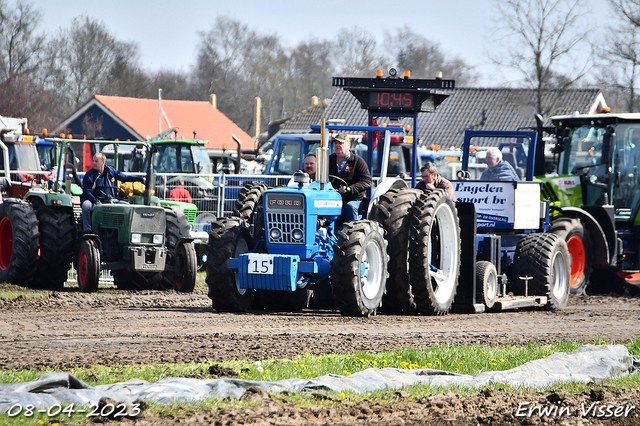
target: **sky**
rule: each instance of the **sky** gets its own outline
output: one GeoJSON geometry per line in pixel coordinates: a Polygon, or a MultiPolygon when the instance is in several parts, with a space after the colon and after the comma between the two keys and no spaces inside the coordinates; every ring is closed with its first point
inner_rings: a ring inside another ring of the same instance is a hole
{"type": "MultiPolygon", "coordinates": [[[[50,34],[61,27],[68,27],[74,17],[84,14],[103,21],[107,29],[121,41],[133,41],[139,44],[143,68],[153,71],[163,69],[189,71],[195,62],[200,31],[209,31],[218,15],[231,16],[261,34],[278,33],[284,46],[292,46],[311,37],[333,39],[341,28],[356,27],[365,28],[377,37],[379,43],[384,43],[383,32],[405,26],[439,44],[442,50],[462,59],[481,75],[480,86],[497,86],[517,77],[513,72],[506,72],[492,64],[487,55],[501,49],[493,31],[495,8],[492,0],[454,0],[444,1],[422,0],[385,1],[375,0],[323,0],[319,1],[299,0],[226,0],[157,0],[153,1],[125,0],[96,1],[92,0],[30,0],[44,15],[44,22],[50,34]]],[[[606,9],[606,0],[585,0],[591,10],[606,9]]]]}

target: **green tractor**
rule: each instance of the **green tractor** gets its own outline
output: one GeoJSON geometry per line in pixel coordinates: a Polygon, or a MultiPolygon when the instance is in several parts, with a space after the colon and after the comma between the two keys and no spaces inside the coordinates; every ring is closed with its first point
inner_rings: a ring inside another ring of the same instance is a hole
{"type": "MultiPolygon", "coordinates": [[[[106,203],[95,207],[92,216],[92,233],[81,235],[80,205],[77,190],[80,183],[75,168],[75,156],[68,145],[72,143],[104,144],[104,141],[93,141],[51,138],[46,140],[55,144],[56,168],[63,173],[53,173],[45,179],[16,182],[10,177],[17,173],[9,173],[10,151],[5,143],[0,144],[4,174],[0,178],[2,201],[0,205],[0,281],[29,286],[52,288],[63,288],[73,261],[78,272],[78,282],[81,292],[97,291],[101,270],[111,270],[116,286],[122,289],[142,289],[173,288],[189,293],[195,286],[196,264],[195,250],[192,245],[186,216],[180,209],[173,207],[160,207],[157,197],[152,196],[152,185],[148,185],[143,194],[128,194],[124,203],[106,203]]],[[[147,167],[147,182],[153,182],[153,165],[147,167]]],[[[33,152],[37,155],[34,143],[33,152]]]]}
{"type": "Polygon", "coordinates": [[[554,171],[544,176],[538,171],[539,179],[544,182],[543,196],[551,201],[552,219],[550,231],[563,237],[567,243],[571,257],[571,294],[583,294],[588,287],[589,292],[604,292],[628,290],[633,293],[638,293],[640,282],[640,174],[638,169],[640,162],[640,114],[601,114],[556,116],[551,118],[553,127],[543,127],[539,118],[538,130],[540,134],[543,130],[555,136],[551,158],[546,161],[553,165],[547,170],[554,171]]]}

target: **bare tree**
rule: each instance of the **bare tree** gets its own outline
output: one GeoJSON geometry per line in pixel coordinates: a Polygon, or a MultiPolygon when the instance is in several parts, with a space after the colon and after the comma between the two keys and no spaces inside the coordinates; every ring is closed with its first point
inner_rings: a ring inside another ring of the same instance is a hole
{"type": "Polygon", "coordinates": [[[307,41],[301,42],[292,49],[289,55],[289,63],[285,91],[285,99],[284,116],[289,117],[309,107],[313,96],[317,96],[321,99],[330,98],[333,94],[335,89],[331,86],[331,78],[336,73],[334,65],[331,60],[331,53],[334,45],[329,41],[320,41],[312,38],[307,41]]]}
{"type": "Polygon", "coordinates": [[[640,33],[640,0],[608,0],[615,15],[622,20],[622,24],[618,22],[608,28],[606,41],[595,46],[599,63],[599,74],[597,78],[598,83],[607,92],[610,105],[616,105],[619,98],[623,99],[617,109],[636,112],[636,91],[635,86],[640,64],[640,33]]]}
{"type": "Polygon", "coordinates": [[[351,29],[341,28],[335,42],[334,64],[339,75],[348,76],[364,76],[368,77],[375,76],[376,71],[385,67],[386,63],[384,56],[379,50],[375,38],[367,30],[357,27],[351,29]]]}
{"type": "Polygon", "coordinates": [[[79,16],[73,20],[70,27],[62,30],[49,46],[49,54],[50,60],[47,75],[47,81],[56,91],[59,97],[68,99],[69,107],[74,109],[94,95],[99,93],[103,90],[108,91],[110,86],[115,81],[109,78],[117,74],[127,64],[133,63],[139,57],[137,44],[120,42],[110,33],[102,22],[94,20],[86,16],[79,16]]]}
{"type": "Polygon", "coordinates": [[[38,24],[41,20],[42,15],[40,11],[33,8],[31,4],[22,0],[17,1],[15,8],[9,7],[4,0],[0,0],[0,81],[5,81],[13,76],[34,73],[39,65],[45,41],[45,35],[37,34],[38,24]]]}
{"type": "Polygon", "coordinates": [[[550,90],[563,90],[579,81],[586,73],[590,66],[590,59],[579,60],[578,54],[584,51],[579,48],[587,42],[587,36],[592,29],[583,24],[584,18],[584,0],[499,0],[495,2],[498,13],[498,26],[495,32],[502,44],[501,49],[504,53],[493,59],[498,64],[508,66],[518,71],[522,76],[524,83],[536,90],[536,100],[535,105],[537,112],[544,114],[542,100],[545,93],[550,90]]]}
{"type": "Polygon", "coordinates": [[[409,70],[413,78],[435,78],[438,72],[442,72],[444,78],[455,79],[458,86],[469,85],[477,81],[477,76],[465,61],[452,55],[447,56],[441,49],[439,44],[431,41],[422,35],[418,34],[407,28],[399,28],[393,33],[385,32],[385,37],[391,58],[390,60],[400,71],[409,70]]]}

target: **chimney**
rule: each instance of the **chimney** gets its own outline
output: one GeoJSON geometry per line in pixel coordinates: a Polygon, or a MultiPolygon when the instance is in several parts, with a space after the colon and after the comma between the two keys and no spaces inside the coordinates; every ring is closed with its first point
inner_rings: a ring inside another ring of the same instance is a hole
{"type": "Polygon", "coordinates": [[[319,101],[319,100],[318,96],[313,96],[312,98],[311,105],[314,106],[318,105],[319,101]]]}
{"type": "Polygon", "coordinates": [[[260,134],[261,118],[261,98],[259,97],[255,97],[254,116],[255,132],[255,136],[253,136],[257,139],[258,138],[260,134]]]}
{"type": "Polygon", "coordinates": [[[214,109],[217,109],[217,98],[216,94],[211,94],[210,97],[210,101],[214,109]]]}

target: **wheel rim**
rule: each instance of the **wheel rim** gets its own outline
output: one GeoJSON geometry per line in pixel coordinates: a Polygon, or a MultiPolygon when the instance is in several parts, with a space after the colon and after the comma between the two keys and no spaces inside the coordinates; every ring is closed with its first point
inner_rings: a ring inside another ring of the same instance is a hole
{"type": "Polygon", "coordinates": [[[83,287],[86,285],[88,273],[88,265],[87,254],[83,249],[80,254],[78,262],[78,282],[81,287],[83,287]]]}
{"type": "Polygon", "coordinates": [[[567,245],[571,260],[570,285],[572,286],[576,286],[580,285],[584,277],[586,262],[586,254],[583,242],[581,238],[574,236],[567,240],[567,245]]]}
{"type": "Polygon", "coordinates": [[[430,264],[437,268],[437,271],[430,270],[430,277],[433,288],[435,299],[440,303],[444,303],[448,302],[455,288],[457,281],[457,268],[459,263],[458,228],[455,219],[455,215],[448,204],[441,204],[436,210],[430,231],[430,243],[428,249],[428,257],[430,264]],[[438,250],[437,253],[432,248],[437,245],[438,250]]]}
{"type": "Polygon", "coordinates": [[[559,300],[562,299],[567,292],[567,285],[569,278],[567,275],[567,265],[565,257],[561,252],[555,252],[552,262],[552,275],[551,292],[554,297],[559,300]]]}
{"type": "Polygon", "coordinates": [[[0,269],[4,270],[8,268],[11,259],[13,238],[12,230],[10,220],[4,216],[0,222],[0,269]]]}
{"type": "Polygon", "coordinates": [[[375,241],[371,240],[365,245],[361,266],[361,283],[364,296],[368,299],[373,299],[378,295],[382,281],[382,272],[381,267],[383,260],[382,249],[375,241]]]}
{"type": "Polygon", "coordinates": [[[487,278],[486,291],[487,298],[489,301],[493,301],[496,299],[497,293],[497,277],[496,275],[492,270],[487,278]]]}

